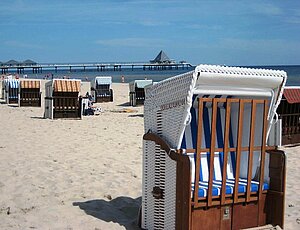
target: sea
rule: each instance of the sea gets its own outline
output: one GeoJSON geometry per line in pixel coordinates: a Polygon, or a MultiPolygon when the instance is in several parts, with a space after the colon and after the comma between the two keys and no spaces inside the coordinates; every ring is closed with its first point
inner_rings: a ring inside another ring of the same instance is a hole
{"type": "MultiPolygon", "coordinates": [[[[98,71],[95,69],[86,69],[85,71],[81,68],[74,69],[70,72],[69,70],[65,69],[58,69],[56,73],[53,69],[48,70],[46,69],[41,72],[43,73],[33,73],[29,70],[25,71],[23,74],[19,74],[19,76],[25,75],[29,78],[41,79],[64,78],[76,79],[80,79],[84,81],[91,81],[97,76],[112,76],[113,82],[120,83],[123,75],[125,84],[134,80],[143,79],[152,79],[155,83],[173,76],[174,76],[191,71],[196,67],[186,67],[177,69],[157,70],[148,70],[150,69],[143,70],[143,68],[123,68],[117,72],[112,69],[107,69],[104,71],[98,71]]],[[[258,68],[277,70],[285,70],[288,76],[286,85],[291,86],[300,86],[300,65],[279,65],[275,66],[241,66],[239,67],[258,68]]],[[[11,74],[17,74],[15,73],[11,72],[11,74]]]]}

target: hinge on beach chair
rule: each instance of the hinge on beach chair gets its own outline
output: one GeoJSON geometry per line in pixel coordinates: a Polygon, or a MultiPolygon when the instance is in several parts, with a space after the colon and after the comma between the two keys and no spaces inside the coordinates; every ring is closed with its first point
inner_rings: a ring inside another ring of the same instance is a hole
{"type": "Polygon", "coordinates": [[[152,192],[151,192],[154,198],[157,199],[162,199],[163,197],[164,190],[156,186],[154,187],[153,188],[152,192]]]}

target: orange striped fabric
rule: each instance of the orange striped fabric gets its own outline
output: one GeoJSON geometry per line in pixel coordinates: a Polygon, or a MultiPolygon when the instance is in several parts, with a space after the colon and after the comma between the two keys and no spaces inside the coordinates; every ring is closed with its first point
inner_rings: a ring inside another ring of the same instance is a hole
{"type": "Polygon", "coordinates": [[[80,92],[80,81],[70,80],[54,80],[54,85],[53,83],[54,88],[54,92],[80,92]]]}
{"type": "Polygon", "coordinates": [[[21,80],[20,85],[21,88],[40,88],[40,81],[36,80],[21,80]]]}

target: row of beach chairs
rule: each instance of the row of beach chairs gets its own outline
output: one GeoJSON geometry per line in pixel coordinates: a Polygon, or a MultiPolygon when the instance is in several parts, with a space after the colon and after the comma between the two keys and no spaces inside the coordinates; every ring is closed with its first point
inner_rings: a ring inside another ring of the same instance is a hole
{"type": "MultiPolygon", "coordinates": [[[[57,79],[52,79],[54,80],[45,83],[45,110],[44,117],[53,119],[56,118],[81,118],[82,114],[81,98],[80,96],[81,80],[57,79]]],[[[19,79],[9,78],[3,80],[2,87],[2,95],[6,104],[16,104],[21,107],[41,107],[42,103],[42,99],[41,80],[25,79],[19,79]]]]}
{"type": "Polygon", "coordinates": [[[40,107],[41,105],[41,81],[39,80],[30,80],[24,79],[20,80],[18,79],[14,79],[10,78],[12,79],[4,79],[3,83],[2,84],[2,95],[4,99],[7,104],[17,104],[20,106],[27,106],[40,107]]]}
{"type": "MultiPolygon", "coordinates": [[[[113,91],[111,87],[112,81],[112,77],[110,76],[100,76],[95,78],[95,79],[92,83],[92,94],[95,101],[96,102],[109,102],[113,101],[113,91]]],[[[135,80],[129,83],[129,102],[131,106],[143,105],[144,104],[145,96],[145,88],[150,86],[153,85],[153,80],[149,80],[145,79],[146,80],[135,80]]]]}
{"type": "MultiPolygon", "coordinates": [[[[46,83],[45,84],[45,118],[49,118],[53,119],[58,118],[80,118],[84,112],[83,110],[87,108],[89,103],[89,94],[84,97],[80,96],[81,81],[72,79],[54,79],[46,83]]],[[[2,93],[7,104],[17,104],[20,106],[26,106],[41,107],[42,94],[41,91],[41,80],[25,79],[17,79],[9,78],[11,79],[4,79],[2,93]]],[[[100,77],[96,77],[92,83],[91,94],[93,101],[97,103],[102,102],[109,102],[113,101],[112,78],[111,76],[102,76],[100,77]]],[[[129,84],[130,96],[130,104],[134,106],[144,103],[145,97],[144,88],[153,84],[152,80],[135,80],[129,84]]]]}

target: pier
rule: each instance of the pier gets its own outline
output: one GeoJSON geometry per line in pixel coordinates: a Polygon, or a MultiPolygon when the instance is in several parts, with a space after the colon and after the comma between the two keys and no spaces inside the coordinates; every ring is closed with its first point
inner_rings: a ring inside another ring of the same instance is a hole
{"type": "Polygon", "coordinates": [[[27,65],[20,64],[6,65],[0,65],[1,74],[7,74],[13,72],[18,74],[22,74],[30,71],[37,74],[46,71],[56,72],[59,70],[68,70],[69,72],[76,71],[96,71],[100,72],[105,71],[120,71],[124,68],[129,69],[140,68],[144,70],[148,70],[159,71],[177,69],[183,69],[187,68],[192,67],[192,64],[184,62],[176,63],[137,63],[139,62],[132,63],[121,62],[117,63],[67,63],[69,64],[61,63],[50,63],[27,65]]]}

